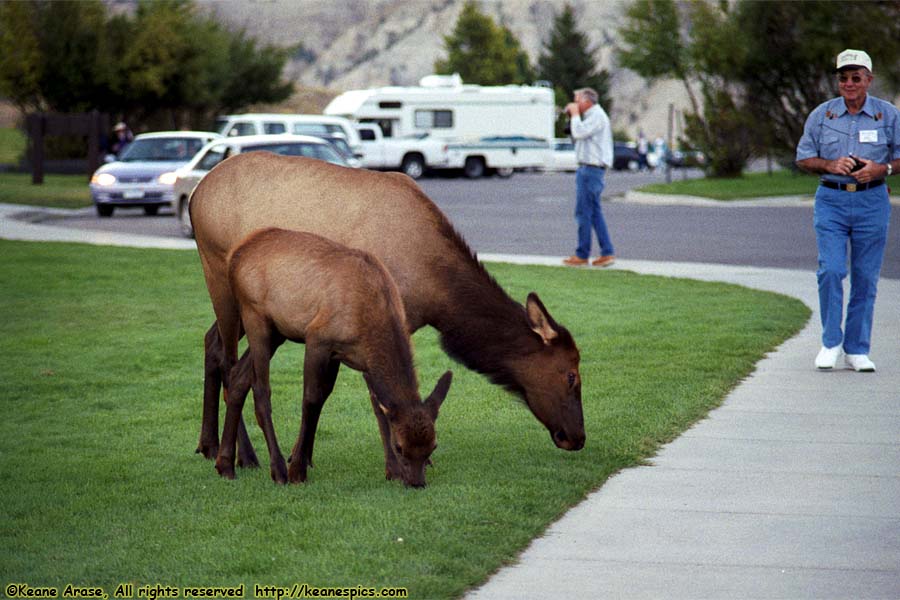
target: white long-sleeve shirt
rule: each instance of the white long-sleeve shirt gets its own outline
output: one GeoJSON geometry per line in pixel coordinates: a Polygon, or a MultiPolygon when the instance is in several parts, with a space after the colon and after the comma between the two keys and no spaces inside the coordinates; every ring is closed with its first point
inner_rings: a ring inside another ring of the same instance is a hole
{"type": "Polygon", "coordinates": [[[608,116],[601,106],[595,104],[581,115],[573,115],[570,122],[571,135],[575,143],[576,158],[578,163],[609,168],[613,163],[613,141],[611,127],[608,116]]]}

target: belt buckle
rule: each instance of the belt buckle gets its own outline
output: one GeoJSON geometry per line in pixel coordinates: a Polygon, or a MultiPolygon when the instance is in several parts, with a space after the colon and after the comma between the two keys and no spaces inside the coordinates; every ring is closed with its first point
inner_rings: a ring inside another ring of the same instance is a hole
{"type": "Polygon", "coordinates": [[[855,183],[847,183],[845,187],[846,191],[851,192],[856,192],[857,190],[857,184],[855,183]]]}

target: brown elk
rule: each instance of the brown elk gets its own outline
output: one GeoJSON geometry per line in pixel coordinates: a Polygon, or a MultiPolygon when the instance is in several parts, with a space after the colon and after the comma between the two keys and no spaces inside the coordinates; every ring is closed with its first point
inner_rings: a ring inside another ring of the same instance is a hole
{"type": "Polygon", "coordinates": [[[219,321],[227,351],[236,353],[240,328],[244,328],[248,341],[248,352],[229,373],[226,421],[215,467],[223,477],[233,478],[237,429],[246,395],[252,385],[256,417],[268,445],[272,479],[278,483],[305,481],[312,457],[315,434],[322,407],[332,391],[340,362],[364,373],[385,447],[386,477],[402,479],[407,486],[425,486],[425,466],[436,445],[434,423],[453,377],[450,371],[443,375],[431,396],[423,403],[419,396],[402,299],[391,277],[377,258],[309,233],[270,228],[255,231],[232,251],[229,261],[229,283],[239,307],[239,321],[219,321]],[[269,366],[273,353],[286,339],[306,344],[303,372],[303,403],[300,434],[292,452],[289,471],[278,445],[271,417],[269,366]]]}
{"type": "MultiPolygon", "coordinates": [[[[254,152],[228,158],[208,173],[192,194],[190,213],[206,281],[217,319],[233,318],[238,309],[227,281],[227,255],[252,230],[270,226],[311,232],[348,246],[364,250],[380,258],[399,288],[411,333],[428,324],[439,330],[442,346],[450,356],[519,396],[549,432],[555,445],[566,450],[580,450],[585,442],[579,368],[579,352],[570,332],[552,318],[536,294],[529,294],[524,307],[509,297],[484,268],[444,215],[411,179],[401,174],[349,169],[309,159],[254,152]]],[[[223,373],[237,361],[237,355],[223,350],[219,331],[214,324],[207,334],[203,423],[197,452],[211,458],[217,453],[219,387],[223,373]]],[[[244,428],[240,427],[239,463],[251,464],[255,459],[244,428]]]]}

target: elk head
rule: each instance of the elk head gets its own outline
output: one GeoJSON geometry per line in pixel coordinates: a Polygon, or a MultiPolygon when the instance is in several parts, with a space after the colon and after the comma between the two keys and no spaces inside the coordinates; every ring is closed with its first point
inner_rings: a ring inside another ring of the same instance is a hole
{"type": "Polygon", "coordinates": [[[531,330],[539,339],[537,350],[513,359],[512,366],[517,383],[516,390],[523,398],[533,414],[548,430],[555,445],[563,450],[576,451],[584,448],[585,434],[581,396],[581,380],[579,372],[579,352],[570,333],[554,321],[536,294],[530,293],[526,301],[526,317],[531,330]]]}
{"type": "Polygon", "coordinates": [[[378,399],[379,408],[387,418],[390,432],[390,446],[400,467],[402,480],[407,487],[425,487],[425,468],[430,462],[429,458],[436,447],[435,423],[439,409],[447,394],[452,380],[452,371],[447,371],[439,380],[430,396],[423,402],[417,402],[413,405],[400,406],[378,399]]]}

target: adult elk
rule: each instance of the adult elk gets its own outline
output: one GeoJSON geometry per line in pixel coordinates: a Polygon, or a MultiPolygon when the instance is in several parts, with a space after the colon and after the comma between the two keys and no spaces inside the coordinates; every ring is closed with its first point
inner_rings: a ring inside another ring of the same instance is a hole
{"type": "Polygon", "coordinates": [[[340,362],[364,373],[384,445],[387,479],[402,479],[407,486],[424,487],[426,462],[436,446],[434,424],[453,375],[449,371],[441,378],[431,396],[424,403],[420,400],[402,301],[393,280],[379,260],[366,252],[354,250],[310,233],[268,228],[251,233],[230,255],[228,273],[231,290],[239,308],[239,315],[223,316],[218,322],[227,354],[236,353],[242,324],[248,340],[248,352],[230,373],[226,420],[215,468],[225,477],[234,478],[236,436],[246,394],[252,385],[257,420],[264,433],[270,456],[270,476],[278,483],[305,481],[312,458],[315,434],[321,410],[334,385],[340,362]],[[287,339],[306,344],[303,372],[303,403],[300,434],[292,452],[288,471],[277,441],[271,417],[269,366],[273,353],[287,339]]]}
{"type": "MultiPolygon", "coordinates": [[[[404,175],[345,168],[310,159],[255,152],[228,158],[208,173],[194,190],[189,211],[208,288],[217,318],[234,318],[239,309],[227,281],[227,258],[230,251],[253,230],[270,226],[311,232],[350,247],[364,250],[379,258],[393,277],[403,301],[410,333],[428,324],[439,330],[443,348],[450,356],[519,396],[548,431],[557,447],[579,451],[585,442],[579,369],[579,352],[569,330],[555,322],[535,293],[529,294],[524,307],[510,298],[484,268],[447,219],[414,182],[404,175]]],[[[197,452],[211,459],[217,453],[219,387],[223,375],[238,360],[234,351],[224,352],[216,324],[207,332],[203,421],[197,452]]],[[[238,463],[251,464],[256,460],[241,422],[238,463]]]]}

